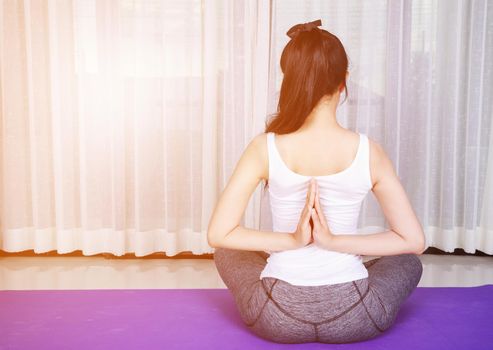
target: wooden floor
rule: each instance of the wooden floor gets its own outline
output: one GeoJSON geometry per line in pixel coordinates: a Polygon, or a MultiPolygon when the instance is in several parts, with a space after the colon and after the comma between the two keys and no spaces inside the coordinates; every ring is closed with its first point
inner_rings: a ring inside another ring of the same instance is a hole
{"type": "MultiPolygon", "coordinates": [[[[78,252],[62,255],[52,253],[35,254],[31,251],[19,253],[0,253],[0,290],[67,289],[138,289],[167,288],[226,288],[216,269],[211,254],[195,256],[190,253],[181,253],[172,257],[159,253],[137,258],[132,253],[122,257],[116,257],[111,254],[100,254],[92,256],[83,256],[78,252]]],[[[493,257],[488,255],[477,256],[471,255],[425,254],[419,256],[423,264],[423,274],[418,287],[467,286],[476,286],[493,283],[493,257]]],[[[364,261],[374,258],[366,255],[364,261]]]]}

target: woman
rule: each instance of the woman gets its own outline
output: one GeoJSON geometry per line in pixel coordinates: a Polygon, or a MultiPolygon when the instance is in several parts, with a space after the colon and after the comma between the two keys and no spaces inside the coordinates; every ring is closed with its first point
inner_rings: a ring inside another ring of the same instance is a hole
{"type": "Polygon", "coordinates": [[[373,338],[386,330],[393,324],[401,304],[417,286],[422,274],[422,265],[418,257],[426,247],[424,233],[390,160],[380,145],[363,134],[344,129],[336,121],[336,110],[342,91],[346,90],[348,59],[342,44],[336,36],[322,29],[320,20],[293,26],[287,33],[291,38],[280,57],[283,76],[277,115],[267,124],[265,132],[256,136],[249,144],[241,157],[212,214],[207,233],[209,244],[215,248],[214,259],[221,278],[233,295],[242,320],[258,336],[278,343],[302,343],[306,342],[347,343],[373,338]],[[261,180],[268,185],[273,222],[273,232],[243,228],[239,223],[251,195],[261,180]],[[381,233],[365,235],[356,233],[359,211],[362,201],[370,190],[375,194],[392,229],[381,233]],[[381,256],[363,264],[361,255],[381,256]]]}

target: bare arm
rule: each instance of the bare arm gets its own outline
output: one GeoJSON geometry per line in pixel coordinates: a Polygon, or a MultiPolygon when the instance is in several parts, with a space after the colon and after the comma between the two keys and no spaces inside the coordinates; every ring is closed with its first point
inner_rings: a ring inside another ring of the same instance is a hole
{"type": "Polygon", "coordinates": [[[268,167],[268,159],[266,155],[266,134],[258,134],[246,147],[216,205],[210,220],[207,233],[208,243],[211,247],[221,247],[233,249],[257,251],[265,250],[272,251],[279,251],[293,249],[298,247],[292,234],[268,231],[261,231],[240,226],[239,224],[249,200],[262,178],[266,176],[265,172],[268,167]]]}
{"type": "Polygon", "coordinates": [[[363,255],[371,255],[378,256],[404,254],[421,254],[426,248],[426,243],[424,233],[420,223],[414,212],[410,202],[390,160],[383,149],[378,143],[371,142],[370,160],[372,177],[375,181],[372,190],[378,201],[392,230],[371,234],[359,235],[334,235],[330,242],[326,245],[328,249],[340,252],[363,255]]]}

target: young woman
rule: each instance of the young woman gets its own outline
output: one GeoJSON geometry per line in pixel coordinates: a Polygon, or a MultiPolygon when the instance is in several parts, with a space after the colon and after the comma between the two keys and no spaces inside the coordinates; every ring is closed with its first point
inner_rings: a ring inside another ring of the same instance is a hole
{"type": "Polygon", "coordinates": [[[302,343],[306,342],[347,343],[373,338],[386,330],[393,324],[401,304],[417,286],[422,274],[422,265],[418,257],[426,247],[424,233],[390,160],[381,146],[362,133],[350,131],[340,126],[335,118],[341,92],[346,89],[348,59],[343,46],[336,36],[320,28],[319,20],[294,26],[286,33],[292,38],[283,50],[280,62],[283,76],[277,115],[267,123],[265,132],[256,136],[244,151],[212,214],[207,233],[209,244],[215,248],[214,259],[221,278],[233,295],[243,322],[258,336],[278,343],[302,343]],[[241,227],[239,223],[252,193],[262,180],[268,187],[274,231],[260,231],[241,227]],[[370,189],[376,197],[392,230],[373,234],[357,234],[356,230],[361,203],[370,189]],[[361,255],[372,255],[381,257],[363,263],[361,255]]]}

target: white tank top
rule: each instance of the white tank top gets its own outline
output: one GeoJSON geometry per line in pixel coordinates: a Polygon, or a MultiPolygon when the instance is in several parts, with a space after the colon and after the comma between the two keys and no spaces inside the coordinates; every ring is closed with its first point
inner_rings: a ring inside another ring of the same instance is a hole
{"type": "MultiPolygon", "coordinates": [[[[295,232],[298,224],[301,212],[305,204],[309,181],[313,177],[318,181],[320,195],[320,202],[330,229],[334,235],[343,234],[356,234],[358,220],[361,204],[372,186],[370,175],[369,154],[369,141],[365,134],[359,133],[359,144],[356,156],[350,166],[338,173],[323,176],[306,176],[291,171],[283,161],[275,145],[275,133],[269,131],[267,138],[269,165],[269,173],[268,188],[272,217],[273,231],[291,233],[295,232]]],[[[275,252],[265,251],[271,255],[267,259],[267,263],[260,275],[260,280],[264,277],[274,277],[288,282],[294,285],[310,286],[334,284],[351,281],[368,277],[368,273],[360,255],[350,254],[327,250],[312,243],[301,248],[275,252]]]]}

